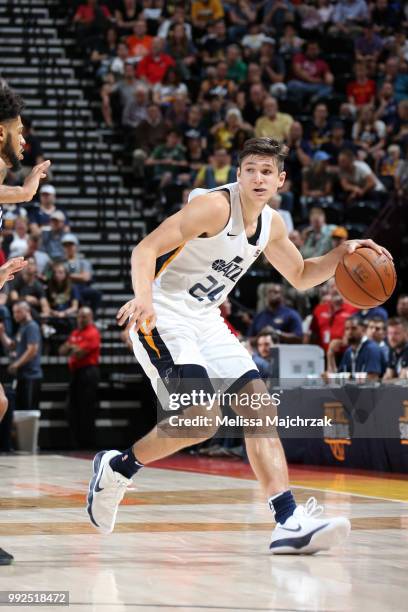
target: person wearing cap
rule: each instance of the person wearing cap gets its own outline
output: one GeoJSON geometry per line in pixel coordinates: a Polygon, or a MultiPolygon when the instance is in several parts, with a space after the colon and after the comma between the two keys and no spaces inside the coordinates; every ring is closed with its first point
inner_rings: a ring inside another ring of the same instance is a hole
{"type": "Polygon", "coordinates": [[[93,271],[91,262],[84,257],[78,252],[79,240],[73,233],[65,233],[61,240],[64,249],[65,259],[65,265],[72,283],[78,294],[81,305],[89,305],[95,315],[98,308],[101,302],[101,295],[99,291],[91,287],[93,271]]]}
{"type": "Polygon", "coordinates": [[[64,259],[64,249],[61,241],[63,236],[66,232],[65,225],[65,216],[63,212],[59,210],[55,210],[50,216],[50,229],[42,232],[42,249],[47,253],[51,260],[55,261],[64,259]]]}
{"type": "MultiPolygon", "coordinates": [[[[48,183],[41,186],[40,191],[40,201],[39,206],[33,206],[29,212],[30,231],[34,234],[39,234],[43,231],[46,231],[50,229],[50,223],[51,215],[58,210],[62,210],[56,206],[56,190],[54,186],[48,183]]],[[[69,221],[65,211],[62,211],[64,215],[66,228],[67,232],[69,229],[69,221]]]]}
{"type": "Polygon", "coordinates": [[[318,151],[314,153],[312,166],[304,168],[302,180],[302,192],[301,201],[303,216],[306,217],[308,207],[311,205],[322,205],[333,201],[333,175],[329,172],[327,167],[330,155],[324,151],[318,151]]]}
{"type": "Polygon", "coordinates": [[[263,107],[263,115],[256,121],[255,128],[255,137],[270,137],[280,141],[286,140],[291,126],[294,120],[289,114],[280,112],[277,100],[272,97],[268,97],[264,100],[263,107]]]}
{"type": "Polygon", "coordinates": [[[348,238],[348,232],[346,228],[342,226],[338,226],[333,229],[331,234],[332,240],[332,248],[336,248],[345,242],[348,238]]]}

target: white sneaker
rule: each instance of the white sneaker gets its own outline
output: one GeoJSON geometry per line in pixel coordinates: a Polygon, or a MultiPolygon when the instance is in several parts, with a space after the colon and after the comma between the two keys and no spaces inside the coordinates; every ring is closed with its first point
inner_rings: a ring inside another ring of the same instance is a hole
{"type": "Polygon", "coordinates": [[[113,470],[109,464],[110,459],[122,453],[115,450],[102,451],[95,455],[93,462],[93,469],[94,473],[89,485],[87,511],[91,521],[96,528],[101,532],[106,534],[112,532],[114,528],[118,507],[124,496],[126,490],[132,482],[132,480],[113,470]]]}
{"type": "Polygon", "coordinates": [[[277,524],[272,534],[272,540],[270,546],[270,552],[274,554],[312,554],[322,550],[326,550],[336,545],[340,544],[348,537],[351,527],[349,520],[343,517],[338,517],[323,519],[314,518],[322,513],[323,507],[318,505],[315,497],[310,497],[305,506],[297,506],[292,516],[287,519],[284,524],[277,524]]]}

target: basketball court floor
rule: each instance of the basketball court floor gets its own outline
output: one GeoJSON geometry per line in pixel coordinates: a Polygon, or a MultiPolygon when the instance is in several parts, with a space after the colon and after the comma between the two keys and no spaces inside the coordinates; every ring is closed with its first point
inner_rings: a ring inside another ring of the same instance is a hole
{"type": "MultiPolygon", "coordinates": [[[[181,611],[253,611],[340,612],[351,610],[378,612],[408,610],[408,481],[402,477],[372,475],[345,471],[292,467],[291,483],[300,503],[314,494],[330,515],[343,514],[351,518],[352,528],[351,536],[344,546],[315,556],[270,556],[267,551],[272,527],[271,515],[246,464],[232,460],[204,459],[182,455],[160,462],[140,472],[120,511],[115,532],[109,536],[98,535],[88,522],[84,504],[90,470],[90,458],[41,455],[0,457],[0,546],[15,556],[14,566],[0,568],[0,590],[46,590],[70,592],[70,608],[76,612],[181,611]]],[[[9,610],[26,610],[31,608],[13,605],[9,610]]],[[[62,610],[66,608],[51,606],[46,610],[62,610]]]]}

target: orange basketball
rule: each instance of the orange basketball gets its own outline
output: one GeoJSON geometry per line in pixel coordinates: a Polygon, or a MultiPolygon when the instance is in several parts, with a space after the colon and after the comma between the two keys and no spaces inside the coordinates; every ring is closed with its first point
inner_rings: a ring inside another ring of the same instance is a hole
{"type": "Polygon", "coordinates": [[[335,274],[335,279],[338,290],[347,302],[360,309],[368,309],[382,304],[390,298],[396,286],[396,274],[393,262],[384,254],[379,255],[374,249],[363,247],[357,249],[354,253],[345,255],[338,265],[335,274]]]}

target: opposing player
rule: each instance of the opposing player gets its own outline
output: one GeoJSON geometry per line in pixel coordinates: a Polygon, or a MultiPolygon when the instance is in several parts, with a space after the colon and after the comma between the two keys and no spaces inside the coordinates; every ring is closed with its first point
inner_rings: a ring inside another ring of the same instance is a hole
{"type": "MultiPolygon", "coordinates": [[[[18,203],[31,201],[37,190],[40,180],[46,177],[46,172],[50,164],[48,160],[34,167],[26,179],[23,186],[6,186],[2,184],[9,168],[17,171],[20,166],[20,161],[23,157],[23,153],[25,142],[22,135],[23,127],[21,119],[21,112],[24,104],[20,98],[3,80],[0,84],[0,231],[2,226],[2,211],[1,204],[10,203],[18,203]]],[[[6,282],[13,279],[15,275],[27,265],[22,256],[8,260],[0,269],[0,290],[6,282]]],[[[7,410],[8,402],[0,381],[0,423],[7,410]]],[[[13,556],[0,548],[0,565],[9,565],[13,560],[13,556]]]]}
{"type": "MultiPolygon", "coordinates": [[[[202,190],[193,191],[188,204],[141,241],[132,253],[132,278],[135,297],[118,311],[118,324],[127,323],[135,354],[157,391],[159,379],[166,385],[178,381],[181,386],[189,379],[200,380],[204,390],[212,389],[211,379],[234,380],[233,389],[241,397],[268,393],[249,354],[223,323],[218,307],[262,251],[273,266],[297,289],[302,291],[324,282],[332,276],[341,257],[361,246],[369,246],[380,253],[384,250],[370,240],[351,240],[321,257],[304,260],[289,239],[282,218],[266,204],[285,182],[284,161],[286,147],[271,138],[256,138],[246,142],[240,154],[237,181],[202,194],[202,190]]],[[[304,506],[297,505],[289,488],[287,466],[283,450],[276,431],[262,437],[246,435],[246,448],[251,465],[275,515],[276,524],[270,546],[271,553],[309,553],[329,548],[345,539],[350,531],[350,522],[342,517],[319,519],[315,517],[321,509],[313,498],[304,506]]],[[[182,438],[164,437],[156,427],[126,451],[104,451],[95,455],[88,499],[88,511],[91,521],[101,531],[109,534],[113,529],[119,504],[132,478],[143,466],[199,441],[193,435],[182,438]]],[[[238,400],[233,408],[239,412],[242,404],[238,400]]],[[[203,439],[215,432],[210,427],[203,439]]]]}

